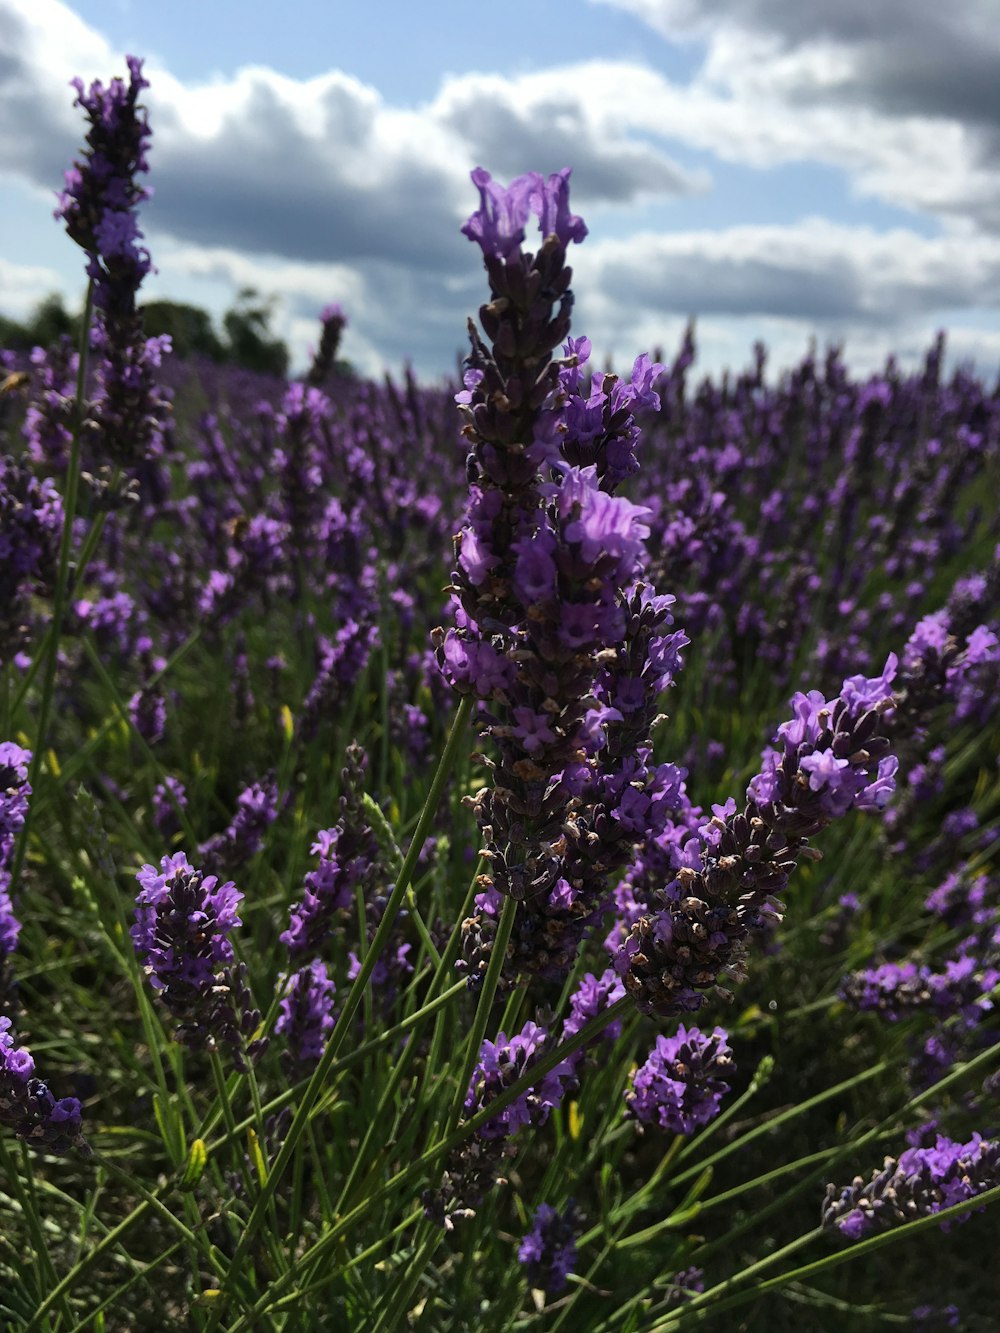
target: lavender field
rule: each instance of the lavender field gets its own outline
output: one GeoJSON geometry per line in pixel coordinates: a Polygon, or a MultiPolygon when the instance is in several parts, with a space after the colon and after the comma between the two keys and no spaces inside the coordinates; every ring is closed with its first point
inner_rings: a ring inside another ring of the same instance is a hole
{"type": "Polygon", "coordinates": [[[57,207],[90,279],[83,338],[0,355],[0,1329],[71,1330],[670,1331],[997,1328],[996,1204],[1000,1191],[1000,397],[997,382],[945,368],[942,338],[917,371],[852,377],[837,349],[819,350],[779,377],[758,345],[744,370],[713,381],[697,373],[697,335],[611,370],[573,322],[572,258],[588,227],[572,210],[570,170],[500,182],[474,171],[464,232],[484,258],[483,304],[470,320],[463,382],[361,379],[337,356],[351,310],[318,310],[314,364],[292,380],[178,355],[143,329],[139,290],[152,265],[140,232],[150,137],[138,59],[123,79],[76,89],[84,143],[57,207]]]}

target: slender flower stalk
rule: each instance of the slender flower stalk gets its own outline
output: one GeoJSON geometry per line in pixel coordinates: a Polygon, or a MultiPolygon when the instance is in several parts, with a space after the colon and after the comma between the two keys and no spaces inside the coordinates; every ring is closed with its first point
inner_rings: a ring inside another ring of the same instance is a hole
{"type": "Polygon", "coordinates": [[[136,300],[139,287],[153,266],[138,226],[136,208],[152,192],[136,179],[148,171],[147,155],[151,131],[138,98],[149,83],[142,75],[142,60],[128,56],[129,83],[115,77],[106,88],[97,80],[86,91],[81,80],[75,79],[76,103],[85,112],[90,126],[84,156],[67,173],[55,217],[64,221],[68,234],[88,255],[87,273],[93,285],[95,321],[90,342],[96,353],[96,391],[87,415],[87,432],[95,457],[121,465],[133,465],[160,448],[167,401],[158,388],[156,374],[164,354],[170,350],[170,337],[144,338],[136,300]]]}
{"type": "Polygon", "coordinates": [[[785,907],[779,897],[799,859],[817,859],[808,839],[851,809],[872,811],[884,808],[893,791],[897,760],[888,753],[890,741],[878,733],[882,716],[891,705],[895,659],[891,656],[883,674],[870,680],[858,676],[845,681],[841,695],[828,703],[818,691],[793,697],[794,719],[779,726],[777,738],[783,748],[765,752],[763,770],[749,783],[745,808],[738,812],[734,799],[713,808],[713,818],[699,829],[703,844],[699,869],[684,867],[660,895],[660,910],[639,917],[616,955],[615,966],[640,1011],[668,1016],[699,1009],[723,978],[742,979],[750,934],[780,920],[785,907]]]}

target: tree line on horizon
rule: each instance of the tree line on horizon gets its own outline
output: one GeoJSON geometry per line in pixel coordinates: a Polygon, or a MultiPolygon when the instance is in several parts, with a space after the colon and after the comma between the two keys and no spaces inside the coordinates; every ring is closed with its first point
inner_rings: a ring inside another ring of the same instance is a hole
{"type": "MultiPolygon", "coordinates": [[[[252,288],[243,288],[233,306],[223,314],[221,336],[208,312],[194,305],[165,299],[151,301],[140,306],[146,336],[170,334],[174,355],[184,359],[198,355],[220,364],[234,364],[259,373],[287,377],[290,359],[288,345],[271,331],[273,304],[252,288]]],[[[16,321],[0,313],[0,348],[25,351],[37,346],[48,348],[65,335],[78,340],[82,312],[70,313],[59,294],[53,294],[42,300],[25,322],[16,321]]]]}

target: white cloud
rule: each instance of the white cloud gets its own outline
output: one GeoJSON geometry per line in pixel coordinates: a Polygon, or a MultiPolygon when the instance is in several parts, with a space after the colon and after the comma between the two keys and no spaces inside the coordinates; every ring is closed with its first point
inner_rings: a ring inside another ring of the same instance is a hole
{"type": "MultiPolygon", "coordinates": [[[[768,169],[785,163],[823,163],[842,168],[854,189],[938,219],[945,234],[929,239],[910,227],[881,232],[812,218],[777,226],[644,234],[611,241],[595,233],[573,257],[580,316],[595,343],[617,351],[639,335],[662,344],[687,312],[699,312],[712,347],[729,347],[736,361],[755,336],[767,332],[801,352],[811,329],[873,347],[884,336],[907,337],[937,310],[1000,309],[1000,259],[991,229],[1000,232],[1000,144],[977,117],[981,7],[971,4],[942,37],[938,8],[927,0],[841,0],[837,7],[797,0],[602,0],[634,12],[669,39],[704,42],[704,64],[685,87],[645,63],[600,58],[513,76],[486,72],[445,79],[435,97],[419,107],[396,107],[381,92],[338,70],[297,81],[258,64],[193,87],[149,62],[155,197],[142,219],[162,274],[154,289],[169,295],[174,275],[194,301],[201,283],[219,311],[230,292],[247,285],[278,297],[276,326],[302,361],[315,334],[314,316],[327,299],[341,300],[352,319],[344,351],[366,371],[397,365],[410,353],[423,373],[449,368],[463,341],[464,320],[485,294],[477,252],[457,230],[476,202],[467,174],[479,162],[504,180],[522,171],[573,166],[573,208],[617,210],[620,223],[637,202],[669,224],[671,198],[710,190],[713,176],[676,160],[691,148],[711,155],[720,178],[728,162],[760,168],[761,190],[769,189],[768,169]],[[870,71],[877,56],[894,81],[891,97],[870,71]],[[892,55],[897,37],[915,63],[904,66],[892,55]]],[[[82,141],[82,125],[66,81],[125,72],[123,58],[59,0],[0,0],[0,171],[52,190],[82,141]]]]}
{"type": "Polygon", "coordinates": [[[0,257],[0,291],[3,295],[3,313],[17,320],[21,320],[28,316],[42,299],[59,291],[61,286],[60,277],[54,270],[43,266],[15,264],[0,257]]]}
{"type": "Polygon", "coordinates": [[[710,231],[638,234],[623,240],[598,240],[581,251],[575,267],[584,283],[617,297],[626,322],[636,306],[689,313],[750,314],[858,322],[894,321],[950,306],[1000,303],[1000,237],[947,235],[931,239],[901,228],[880,232],[870,228],[845,226],[814,217],[786,226],[749,226],[710,231]]]}
{"type": "Polygon", "coordinates": [[[998,54],[996,0],[971,0],[945,7],[931,0],[765,0],[595,0],[633,13],[668,41],[697,40],[706,44],[703,64],[686,89],[667,84],[642,101],[646,127],[670,125],[677,137],[727,160],[765,167],[792,161],[820,161],[845,169],[858,193],[960,223],[974,221],[985,229],[1000,229],[1000,103],[996,96],[998,54]]]}

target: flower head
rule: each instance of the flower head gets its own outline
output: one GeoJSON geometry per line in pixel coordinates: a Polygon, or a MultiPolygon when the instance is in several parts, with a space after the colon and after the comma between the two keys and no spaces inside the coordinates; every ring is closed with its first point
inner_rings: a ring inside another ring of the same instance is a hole
{"type": "Polygon", "coordinates": [[[518,1251],[519,1262],[525,1267],[527,1279],[532,1286],[541,1288],[548,1294],[557,1292],[565,1288],[567,1276],[574,1270],[577,1255],[576,1238],[579,1227],[579,1217],[572,1200],[564,1210],[560,1211],[548,1204],[542,1203],[535,1212],[531,1228],[522,1241],[518,1251]]]}
{"type": "Polygon", "coordinates": [[[722,1078],[734,1068],[726,1031],[717,1026],[711,1034],[681,1025],[673,1037],[658,1036],[655,1047],[645,1062],[634,1074],[631,1087],[626,1093],[627,1114],[645,1124],[657,1124],[662,1128],[676,1133],[689,1134],[713,1119],[729,1086],[722,1078]]]}

